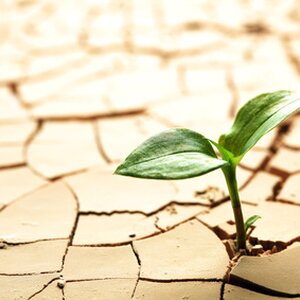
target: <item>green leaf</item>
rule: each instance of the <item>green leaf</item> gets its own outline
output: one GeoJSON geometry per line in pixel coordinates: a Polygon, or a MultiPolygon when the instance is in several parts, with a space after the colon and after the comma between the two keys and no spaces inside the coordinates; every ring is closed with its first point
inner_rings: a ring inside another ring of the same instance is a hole
{"type": "Polygon", "coordinates": [[[158,179],[181,179],[199,176],[224,166],[227,162],[217,158],[215,153],[209,142],[200,134],[191,130],[180,128],[165,131],[148,139],[131,153],[126,159],[125,162],[118,167],[115,172],[117,174],[136,177],[158,179]]]}
{"type": "Polygon", "coordinates": [[[245,231],[246,233],[250,227],[259,219],[261,218],[261,217],[257,215],[252,215],[254,216],[249,217],[246,221],[244,225],[245,231]]]}
{"type": "Polygon", "coordinates": [[[219,142],[222,146],[234,154],[234,156],[239,158],[238,161],[257,143],[260,138],[282,122],[292,114],[299,110],[300,106],[300,97],[292,92],[290,91],[278,91],[276,92],[262,94],[252,99],[243,106],[239,111],[233,125],[228,133],[221,136],[219,142]]]}

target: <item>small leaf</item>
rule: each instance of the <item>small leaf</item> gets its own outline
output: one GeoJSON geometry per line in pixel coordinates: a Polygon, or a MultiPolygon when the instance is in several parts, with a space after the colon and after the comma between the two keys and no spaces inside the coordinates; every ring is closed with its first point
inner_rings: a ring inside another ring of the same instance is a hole
{"type": "Polygon", "coordinates": [[[246,152],[252,148],[257,143],[260,138],[282,122],[283,121],[292,114],[299,110],[300,106],[300,97],[289,91],[277,91],[277,92],[262,94],[252,99],[243,106],[239,111],[233,125],[228,133],[221,136],[219,142],[222,146],[234,154],[234,156],[239,158],[238,161],[244,156],[246,152]]]}
{"type": "Polygon", "coordinates": [[[252,215],[254,216],[249,217],[246,221],[244,225],[245,231],[246,233],[250,227],[259,219],[261,218],[261,217],[257,215],[252,215]]]}
{"type": "Polygon", "coordinates": [[[222,146],[220,144],[213,141],[209,139],[207,140],[214,145],[216,147],[223,158],[225,160],[229,162],[230,161],[234,160],[234,155],[229,151],[222,146]]]}
{"type": "Polygon", "coordinates": [[[117,174],[136,177],[158,179],[183,179],[202,175],[221,167],[228,162],[218,159],[210,143],[200,134],[191,130],[180,128],[165,131],[147,140],[132,152],[126,159],[124,163],[119,166],[115,172],[117,174]]]}

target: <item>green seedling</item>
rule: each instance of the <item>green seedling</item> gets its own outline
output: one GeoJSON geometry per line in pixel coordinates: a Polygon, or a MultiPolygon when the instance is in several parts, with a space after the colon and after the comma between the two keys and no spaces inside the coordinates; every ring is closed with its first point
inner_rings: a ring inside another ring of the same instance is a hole
{"type": "Polygon", "coordinates": [[[225,177],[234,214],[236,229],[236,246],[237,250],[246,249],[246,235],[249,228],[260,216],[254,215],[244,222],[236,176],[236,168],[246,153],[257,143],[259,139],[286,119],[292,114],[299,110],[300,106],[300,97],[292,92],[285,90],[262,94],[250,100],[240,109],[232,126],[228,133],[221,135],[217,143],[192,130],[181,128],[170,129],[152,137],[147,140],[134,150],[116,170],[116,174],[142,178],[171,180],[184,179],[203,175],[207,173],[220,168],[222,170],[225,177]],[[217,148],[219,156],[215,152],[213,146],[217,148]]]}

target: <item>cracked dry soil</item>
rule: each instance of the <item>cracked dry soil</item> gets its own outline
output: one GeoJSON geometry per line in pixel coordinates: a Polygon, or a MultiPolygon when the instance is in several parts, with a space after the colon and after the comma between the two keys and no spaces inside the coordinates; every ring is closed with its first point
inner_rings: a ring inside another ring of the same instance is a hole
{"type": "Polygon", "coordinates": [[[262,217],[252,229],[250,240],[259,255],[230,260],[231,252],[227,252],[223,242],[234,237],[235,228],[225,183],[221,173],[215,172],[200,178],[171,182],[117,177],[112,175],[114,168],[131,150],[148,137],[169,127],[187,127],[215,139],[228,127],[239,108],[244,102],[261,92],[283,89],[299,90],[300,70],[300,13],[298,0],[265,2],[243,1],[220,1],[216,3],[206,0],[187,1],[125,0],[86,1],[14,0],[0,2],[0,291],[0,300],[28,299],[39,300],[123,299],[235,300],[300,298],[300,195],[299,182],[300,160],[300,117],[296,115],[280,128],[264,137],[242,162],[238,175],[245,217],[258,213],[262,217]]]}

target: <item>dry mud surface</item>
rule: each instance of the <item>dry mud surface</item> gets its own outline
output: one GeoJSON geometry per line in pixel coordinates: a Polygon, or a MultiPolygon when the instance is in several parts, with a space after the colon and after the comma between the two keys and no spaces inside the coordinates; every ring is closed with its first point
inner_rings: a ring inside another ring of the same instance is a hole
{"type": "Polygon", "coordinates": [[[173,182],[126,178],[111,175],[114,169],[132,149],[148,137],[169,127],[189,127],[215,140],[230,124],[239,107],[250,98],[260,93],[282,89],[300,90],[300,2],[295,0],[273,1],[96,0],[61,1],[5,0],[0,2],[0,266],[0,299],[52,300],[111,299],[235,300],[300,298],[300,116],[296,115],[264,138],[243,160],[238,174],[245,217],[258,213],[262,218],[254,226],[251,234],[253,243],[261,243],[265,250],[277,249],[278,253],[269,256],[240,258],[232,270],[223,241],[234,235],[233,217],[221,171],[200,178],[173,182]]]}

